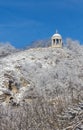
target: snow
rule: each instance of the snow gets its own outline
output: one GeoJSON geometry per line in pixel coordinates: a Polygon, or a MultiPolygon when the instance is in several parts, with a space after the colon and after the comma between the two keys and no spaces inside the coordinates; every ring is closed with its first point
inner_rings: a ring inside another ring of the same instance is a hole
{"type": "MultiPolygon", "coordinates": [[[[44,94],[48,97],[50,97],[50,91],[54,96],[54,92],[56,96],[57,95],[56,93],[58,90],[60,94],[61,92],[63,95],[69,95],[69,97],[71,97],[71,93],[69,91],[70,82],[72,82],[72,87],[75,88],[75,92],[78,96],[78,90],[82,92],[83,88],[82,90],[83,82],[82,83],[83,78],[83,71],[82,73],[83,67],[83,49],[80,45],[76,45],[80,47],[75,49],[74,48],[73,46],[71,50],[71,47],[67,48],[68,47],[60,48],[36,48],[18,52],[12,54],[7,56],[0,59],[0,89],[1,89],[6,86],[4,86],[4,81],[7,81],[8,83],[9,78],[4,76],[4,74],[6,74],[10,75],[17,84],[19,84],[19,91],[15,96],[18,100],[22,99],[23,96],[27,90],[28,86],[30,90],[30,86],[32,85],[26,85],[26,87],[24,87],[20,80],[21,77],[25,77],[23,78],[33,84],[32,86],[35,86],[33,90],[33,94],[35,90],[36,91],[41,95],[44,94]],[[79,77],[80,75],[80,79],[79,77]]],[[[82,98],[82,94],[81,93],[80,98],[82,98]]],[[[29,92],[29,90],[28,89],[27,96],[29,92]]],[[[74,95],[75,97],[77,96],[75,95],[74,95]]]]}

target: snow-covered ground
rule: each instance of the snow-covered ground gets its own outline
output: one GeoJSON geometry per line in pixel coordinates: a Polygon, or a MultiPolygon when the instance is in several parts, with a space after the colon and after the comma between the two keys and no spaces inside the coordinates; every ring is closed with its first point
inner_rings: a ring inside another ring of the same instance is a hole
{"type": "Polygon", "coordinates": [[[2,91],[2,89],[9,91],[8,86],[7,87],[9,80],[13,80],[13,82],[17,84],[18,90],[18,92],[13,94],[18,101],[31,94],[37,96],[38,94],[42,96],[42,95],[46,98],[51,98],[62,95],[67,100],[69,101],[72,100],[72,96],[76,99],[79,97],[81,101],[83,97],[83,58],[82,47],[77,48],[77,50],[73,51],[65,47],[63,48],[54,48],[48,47],[50,48],[36,48],[18,52],[5,57],[0,59],[0,91],[2,91]],[[5,87],[5,83],[4,83],[5,81],[7,85],[5,87]],[[26,86],[25,84],[24,82],[26,82],[26,86]],[[28,83],[29,81],[29,85],[28,83]],[[24,83],[24,87],[23,85],[24,83]]]}
{"type": "Polygon", "coordinates": [[[0,127],[4,128],[4,130],[11,127],[13,129],[21,129],[40,130],[45,128],[47,130],[55,130],[53,129],[62,130],[74,130],[74,128],[82,130],[83,128],[83,73],[83,47],[80,45],[72,43],[71,46],[60,48],[37,48],[16,52],[4,57],[0,57],[0,109],[0,113],[3,117],[0,118],[2,118],[2,122],[0,122],[0,127]],[[18,109],[10,109],[14,106],[17,106],[19,105],[18,109]],[[7,120],[11,124],[6,124],[7,120]],[[4,120],[4,115],[5,115],[5,119],[4,120]],[[6,107],[3,106],[5,105],[6,107]]]}

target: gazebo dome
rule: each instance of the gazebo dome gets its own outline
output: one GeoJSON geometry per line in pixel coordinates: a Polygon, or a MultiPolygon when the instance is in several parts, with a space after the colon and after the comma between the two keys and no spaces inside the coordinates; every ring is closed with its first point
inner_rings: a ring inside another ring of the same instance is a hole
{"type": "Polygon", "coordinates": [[[61,39],[62,39],[61,35],[59,33],[55,33],[52,37],[53,39],[53,37],[57,37],[61,39]]]}

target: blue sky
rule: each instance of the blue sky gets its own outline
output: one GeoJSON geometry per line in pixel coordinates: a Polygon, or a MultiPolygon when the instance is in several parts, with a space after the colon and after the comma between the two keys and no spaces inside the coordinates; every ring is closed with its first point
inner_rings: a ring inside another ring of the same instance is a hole
{"type": "Polygon", "coordinates": [[[0,0],[0,42],[9,42],[16,47],[21,48],[27,45],[33,41],[41,39],[46,39],[51,37],[56,31],[56,29],[57,29],[64,39],[68,37],[73,38],[71,39],[79,40],[82,44],[83,42],[83,35],[82,37],[83,31],[83,0],[0,0]]]}

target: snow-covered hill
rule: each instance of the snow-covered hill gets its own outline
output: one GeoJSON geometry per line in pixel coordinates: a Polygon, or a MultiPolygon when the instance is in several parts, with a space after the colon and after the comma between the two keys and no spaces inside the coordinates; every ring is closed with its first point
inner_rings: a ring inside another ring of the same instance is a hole
{"type": "Polygon", "coordinates": [[[37,94],[45,96],[45,98],[52,98],[58,96],[67,96],[63,98],[69,99],[67,100],[70,101],[72,97],[71,95],[73,94],[73,98],[78,99],[78,95],[80,99],[82,99],[83,93],[82,89],[83,85],[83,71],[82,73],[83,67],[83,57],[82,48],[80,47],[82,49],[78,49],[82,52],[74,52],[66,48],[43,48],[31,49],[19,52],[16,53],[0,59],[0,89],[2,94],[2,90],[5,91],[10,91],[12,94],[12,90],[9,90],[8,88],[9,82],[12,82],[11,85],[16,87],[18,92],[16,94],[15,92],[15,97],[19,100],[25,96],[30,96],[28,90],[33,96],[37,96],[37,94]],[[32,91],[30,90],[28,89],[32,89],[32,91]],[[71,92],[72,90],[72,94],[71,92]]]}
{"type": "Polygon", "coordinates": [[[54,106],[58,111],[59,107],[61,111],[69,106],[78,105],[83,103],[83,47],[80,45],[72,46],[75,44],[71,44],[71,46],[60,48],[50,48],[52,47],[46,48],[36,48],[18,52],[15,53],[2,58],[0,58],[0,104],[3,105],[7,106],[14,105],[19,105],[21,106],[24,102],[28,104],[34,100],[36,101],[40,97],[44,98],[47,103],[49,103],[54,106]]]}

